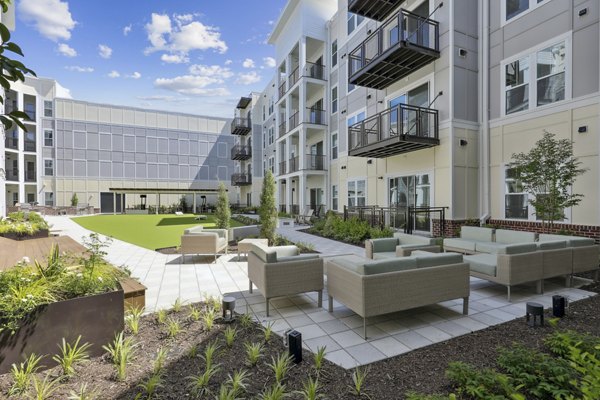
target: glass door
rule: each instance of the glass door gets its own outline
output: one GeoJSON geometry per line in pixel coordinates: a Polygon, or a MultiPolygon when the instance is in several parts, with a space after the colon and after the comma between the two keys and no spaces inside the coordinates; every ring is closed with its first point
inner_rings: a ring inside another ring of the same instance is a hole
{"type": "MultiPolygon", "coordinates": [[[[386,221],[391,227],[398,228],[404,228],[406,224],[406,216],[409,208],[430,207],[430,189],[429,176],[425,174],[423,175],[416,175],[393,178],[389,179],[389,200],[390,214],[386,221]]],[[[418,214],[413,216],[412,224],[415,231],[431,232],[431,223],[429,215],[425,214],[418,214]]]]}

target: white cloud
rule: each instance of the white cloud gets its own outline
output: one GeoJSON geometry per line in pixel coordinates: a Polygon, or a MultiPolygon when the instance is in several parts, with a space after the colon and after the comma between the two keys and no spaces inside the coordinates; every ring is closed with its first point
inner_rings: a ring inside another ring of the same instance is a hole
{"type": "Polygon", "coordinates": [[[209,77],[213,77],[220,80],[221,82],[226,79],[230,78],[234,75],[230,68],[223,67],[216,65],[211,65],[213,66],[195,64],[195,65],[190,66],[189,70],[190,74],[195,75],[209,77]]]}
{"type": "Polygon", "coordinates": [[[226,52],[228,48],[226,44],[221,38],[221,33],[217,27],[205,25],[198,21],[194,21],[195,14],[175,15],[173,21],[167,14],[161,14],[153,13],[152,18],[150,23],[146,24],[146,32],[151,46],[144,50],[146,54],[159,51],[163,51],[171,55],[176,55],[182,58],[188,57],[189,52],[196,50],[215,50],[222,54],[226,52]]]}
{"type": "Polygon", "coordinates": [[[164,62],[174,64],[188,63],[190,61],[188,57],[182,54],[163,54],[160,59],[164,62]]]}
{"type": "Polygon", "coordinates": [[[224,65],[228,66],[226,65],[229,65],[233,64],[233,61],[230,59],[227,59],[224,64],[224,65]]]}
{"type": "Polygon", "coordinates": [[[61,54],[67,57],[72,57],[70,58],[77,56],[77,53],[75,49],[64,43],[60,43],[57,48],[57,51],[61,54]]]}
{"type": "Polygon", "coordinates": [[[112,70],[108,75],[108,77],[113,78],[119,78],[121,76],[119,72],[115,70],[112,70]]]}
{"type": "Polygon", "coordinates": [[[269,20],[268,23],[268,25],[274,25],[275,21],[273,20],[269,20]]]}
{"type": "Polygon", "coordinates": [[[71,30],[73,30],[76,24],[69,10],[69,3],[58,0],[21,0],[18,5],[19,14],[24,21],[33,24],[38,31],[44,36],[54,41],[71,39],[71,30]]]}
{"type": "Polygon", "coordinates": [[[64,68],[70,71],[85,73],[89,73],[94,72],[94,68],[90,67],[72,66],[67,66],[64,68]]]}
{"type": "Polygon", "coordinates": [[[221,83],[220,79],[216,77],[193,75],[185,75],[172,78],[159,78],[155,80],[154,85],[155,87],[176,92],[181,94],[199,96],[227,96],[230,94],[228,90],[224,88],[208,88],[208,86],[217,83],[221,83]]]}
{"type": "Polygon", "coordinates": [[[109,59],[112,55],[113,49],[107,46],[108,45],[101,44],[98,46],[100,58],[101,57],[105,59],[109,59]]]}
{"type": "Polygon", "coordinates": [[[265,57],[264,59],[263,57],[264,65],[268,68],[274,68],[276,65],[276,61],[274,58],[270,57],[265,57]]]}
{"type": "Polygon", "coordinates": [[[123,29],[123,35],[126,36],[132,31],[132,24],[130,24],[126,26],[123,29]]]}
{"type": "Polygon", "coordinates": [[[134,72],[130,75],[126,75],[125,77],[127,78],[136,79],[134,80],[140,79],[142,75],[138,71],[134,72]]]}
{"type": "Polygon", "coordinates": [[[243,61],[242,66],[245,68],[255,68],[255,64],[254,60],[250,59],[251,58],[247,58],[243,61]]]}
{"type": "Polygon", "coordinates": [[[261,78],[261,76],[257,74],[258,73],[254,71],[250,71],[252,72],[239,74],[239,76],[237,80],[236,79],[236,83],[244,85],[248,85],[260,82],[261,78]]]}

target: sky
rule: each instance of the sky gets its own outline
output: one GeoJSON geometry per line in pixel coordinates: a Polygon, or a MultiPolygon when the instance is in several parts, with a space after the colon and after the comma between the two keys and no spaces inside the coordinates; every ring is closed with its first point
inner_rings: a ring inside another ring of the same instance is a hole
{"type": "Polygon", "coordinates": [[[266,42],[287,0],[14,0],[16,4],[16,28],[11,39],[21,47],[25,55],[24,63],[40,77],[53,78],[69,91],[70,96],[78,100],[231,118],[238,100],[253,91],[262,91],[275,72],[274,48],[266,42]]]}

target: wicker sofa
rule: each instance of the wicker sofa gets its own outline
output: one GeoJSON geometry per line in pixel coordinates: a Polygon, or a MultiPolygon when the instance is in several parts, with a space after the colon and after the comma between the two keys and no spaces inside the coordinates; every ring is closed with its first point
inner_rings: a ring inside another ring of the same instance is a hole
{"type": "Polygon", "coordinates": [[[492,228],[475,227],[467,226],[461,226],[460,238],[447,238],[443,240],[443,247],[445,251],[451,251],[466,254],[476,254],[476,244],[488,244],[493,242],[494,232],[492,228]]]}
{"type": "Polygon", "coordinates": [[[577,273],[590,272],[594,272],[594,279],[598,280],[600,271],[599,266],[600,246],[595,244],[594,239],[582,237],[545,234],[539,234],[539,244],[546,243],[564,242],[566,248],[570,249],[572,259],[570,275],[577,273]]]}
{"type": "Polygon", "coordinates": [[[366,257],[370,259],[386,259],[398,257],[410,256],[413,250],[421,250],[434,253],[439,253],[441,249],[440,243],[440,239],[414,235],[397,232],[392,238],[387,238],[369,239],[365,241],[365,249],[366,257]]]}
{"type": "Polygon", "coordinates": [[[252,248],[248,254],[248,266],[249,292],[253,293],[253,283],[266,299],[266,315],[269,316],[269,300],[276,297],[282,297],[312,291],[318,291],[318,306],[322,308],[322,293],[324,285],[323,260],[316,254],[299,254],[299,249],[295,246],[286,246],[270,247],[258,244],[252,244],[252,248]]]}
{"type": "Polygon", "coordinates": [[[333,299],[342,303],[363,318],[363,337],[366,338],[366,318],[419,307],[459,298],[463,298],[463,313],[468,315],[469,281],[469,265],[464,263],[460,254],[442,253],[436,254],[418,251],[414,251],[412,256],[374,261],[353,255],[327,259],[327,289],[329,297],[328,311],[333,312],[333,299]]]}
{"type": "Polygon", "coordinates": [[[218,254],[223,251],[227,255],[228,245],[228,231],[225,229],[204,229],[202,225],[184,230],[184,233],[181,237],[181,241],[180,252],[184,258],[186,254],[190,255],[203,254],[214,254],[215,262],[218,254]]]}

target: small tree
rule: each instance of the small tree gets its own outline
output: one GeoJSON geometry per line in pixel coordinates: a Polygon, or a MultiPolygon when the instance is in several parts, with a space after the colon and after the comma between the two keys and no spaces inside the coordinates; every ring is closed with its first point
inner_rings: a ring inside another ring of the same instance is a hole
{"type": "Polygon", "coordinates": [[[230,209],[228,196],[226,188],[223,182],[220,182],[219,187],[217,203],[216,208],[216,222],[217,228],[222,229],[229,229],[230,225],[230,221],[231,213],[230,209]]]}
{"type": "Polygon", "coordinates": [[[71,198],[71,205],[72,207],[76,207],[78,204],[78,197],[76,193],[73,193],[72,197],[71,198]]]}
{"type": "Polygon", "coordinates": [[[564,209],[578,205],[584,195],[572,193],[572,187],[577,177],[585,172],[577,158],[573,156],[573,142],[567,139],[556,139],[554,134],[544,131],[544,135],[528,153],[513,154],[511,167],[515,169],[516,175],[520,181],[525,192],[531,195],[529,202],[535,209],[535,213],[542,221],[542,229],[546,231],[553,227],[554,221],[565,220],[564,209]]]}
{"type": "Polygon", "coordinates": [[[275,180],[271,171],[269,169],[265,175],[260,198],[259,219],[261,226],[261,237],[268,239],[270,244],[274,244],[275,238],[275,233],[277,217],[277,211],[275,201],[275,180]]]}

